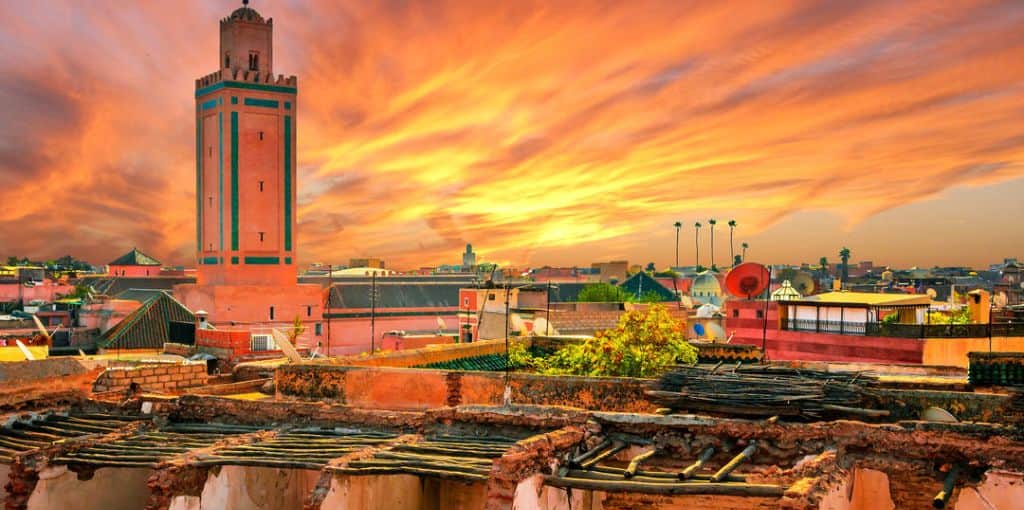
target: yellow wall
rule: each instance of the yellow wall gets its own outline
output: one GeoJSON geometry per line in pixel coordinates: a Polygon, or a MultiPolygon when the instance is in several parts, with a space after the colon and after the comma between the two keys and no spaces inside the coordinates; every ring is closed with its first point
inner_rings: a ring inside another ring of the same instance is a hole
{"type": "MultiPolygon", "coordinates": [[[[931,338],[925,339],[923,357],[923,365],[954,366],[967,368],[968,364],[967,353],[972,352],[987,352],[989,348],[989,338],[931,338]]],[[[992,352],[1024,352],[1024,337],[992,337],[992,352]]]]}
{"type": "MultiPolygon", "coordinates": [[[[0,347],[0,362],[12,362],[25,361],[26,359],[20,348],[16,346],[8,346],[4,347],[0,347]]],[[[45,359],[48,357],[48,346],[27,346],[28,350],[32,353],[36,360],[45,359]]]]}

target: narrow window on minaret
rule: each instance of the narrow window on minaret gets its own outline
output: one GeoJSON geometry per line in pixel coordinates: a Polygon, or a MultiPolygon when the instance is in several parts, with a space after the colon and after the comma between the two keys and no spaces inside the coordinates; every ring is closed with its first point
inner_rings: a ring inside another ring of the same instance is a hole
{"type": "Polygon", "coordinates": [[[259,232],[259,241],[262,243],[264,240],[264,232],[259,232]]]}
{"type": "Polygon", "coordinates": [[[249,70],[254,71],[258,70],[258,52],[251,52],[249,56],[249,70]]]}
{"type": "Polygon", "coordinates": [[[262,181],[259,181],[259,190],[260,192],[264,191],[264,181],[260,180],[262,181]]]}
{"type": "Polygon", "coordinates": [[[212,209],[213,205],[213,196],[209,196],[211,197],[208,197],[209,203],[209,205],[212,209]]]}
{"type": "Polygon", "coordinates": [[[263,131],[259,131],[258,136],[259,136],[259,140],[262,141],[264,138],[264,133],[263,131]]]}
{"type": "Polygon", "coordinates": [[[213,251],[213,245],[211,242],[209,246],[209,251],[213,251]]]}
{"type": "Polygon", "coordinates": [[[212,156],[212,147],[211,145],[208,149],[208,153],[211,158],[212,156]]]}
{"type": "Polygon", "coordinates": [[[269,308],[269,318],[270,320],[274,320],[274,308],[275,307],[271,306],[269,308]]]}
{"type": "Polygon", "coordinates": [[[227,53],[225,55],[225,68],[230,68],[230,55],[231,54],[227,53]]]}

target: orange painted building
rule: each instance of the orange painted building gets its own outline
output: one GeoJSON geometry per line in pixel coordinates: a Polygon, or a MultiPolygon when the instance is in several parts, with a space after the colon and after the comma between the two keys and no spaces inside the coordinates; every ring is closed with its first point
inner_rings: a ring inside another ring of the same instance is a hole
{"type": "Polygon", "coordinates": [[[195,81],[196,145],[197,283],[175,286],[175,294],[189,309],[207,311],[211,325],[268,325],[290,323],[298,318],[307,324],[307,343],[313,344],[322,319],[322,293],[318,285],[298,285],[297,280],[296,155],[297,77],[273,74],[273,20],[264,18],[255,10],[244,5],[220,21],[220,47],[217,57],[219,70],[195,81]]]}

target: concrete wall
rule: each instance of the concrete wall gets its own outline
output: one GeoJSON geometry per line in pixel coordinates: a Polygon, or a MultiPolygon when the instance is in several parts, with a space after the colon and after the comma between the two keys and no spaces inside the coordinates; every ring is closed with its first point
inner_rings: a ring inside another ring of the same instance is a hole
{"type": "Polygon", "coordinates": [[[301,510],[307,497],[315,487],[320,475],[320,471],[254,467],[224,466],[217,470],[212,470],[201,494],[200,510],[218,510],[222,509],[245,510],[301,510]]]}
{"type": "MultiPolygon", "coordinates": [[[[438,318],[444,321],[446,330],[450,331],[458,329],[458,318],[454,311],[438,311],[436,315],[394,316],[377,316],[374,321],[374,342],[377,349],[399,350],[397,348],[388,346],[383,336],[390,331],[434,331],[438,329],[438,318]]],[[[354,355],[369,351],[371,338],[371,322],[369,317],[347,317],[345,318],[330,318],[330,353],[334,356],[354,355]]],[[[321,352],[326,352],[327,344],[327,324],[323,324],[324,332],[321,338],[321,352]]]]}
{"type": "Polygon", "coordinates": [[[371,510],[479,510],[484,508],[486,503],[486,487],[484,483],[466,483],[434,479],[421,478],[410,475],[387,475],[385,476],[335,476],[324,502],[320,506],[321,510],[346,510],[350,509],[371,510]]]}
{"type": "Polygon", "coordinates": [[[75,509],[80,510],[137,510],[146,506],[150,493],[146,483],[153,471],[146,469],[105,468],[97,470],[89,480],[79,480],[77,475],[63,466],[55,466],[41,470],[39,480],[28,501],[27,510],[75,509]]]}
{"type": "MultiPolygon", "coordinates": [[[[846,335],[772,329],[770,323],[766,335],[769,360],[828,361],[922,364],[925,341],[919,339],[846,335]]],[[[731,343],[740,343],[760,346],[762,342],[762,330],[739,329],[735,331],[727,330],[727,334],[736,333],[731,343]]]]}

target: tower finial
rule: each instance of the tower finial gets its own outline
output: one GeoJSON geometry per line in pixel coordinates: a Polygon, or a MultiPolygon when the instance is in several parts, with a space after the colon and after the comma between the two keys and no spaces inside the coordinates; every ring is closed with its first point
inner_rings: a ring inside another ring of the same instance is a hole
{"type": "Polygon", "coordinates": [[[249,0],[242,0],[242,2],[243,6],[247,6],[249,4],[249,0]]]}

